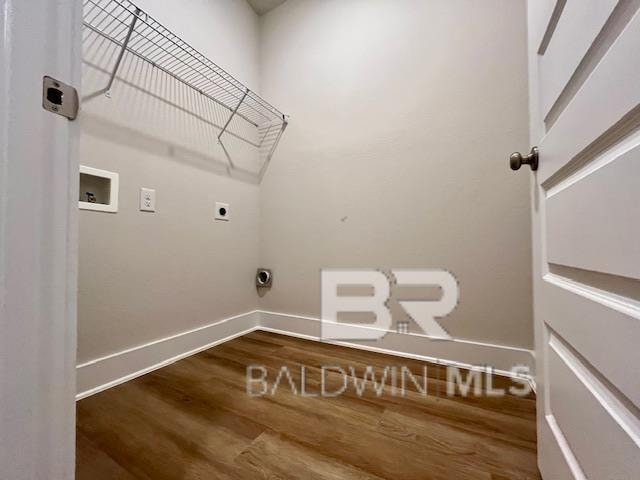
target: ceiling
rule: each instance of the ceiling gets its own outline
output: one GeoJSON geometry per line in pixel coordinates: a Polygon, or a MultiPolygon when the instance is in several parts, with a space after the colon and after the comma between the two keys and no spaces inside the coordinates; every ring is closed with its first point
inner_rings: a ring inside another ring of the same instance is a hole
{"type": "Polygon", "coordinates": [[[253,9],[258,15],[262,15],[266,13],[280,5],[287,0],[247,0],[253,9]]]}

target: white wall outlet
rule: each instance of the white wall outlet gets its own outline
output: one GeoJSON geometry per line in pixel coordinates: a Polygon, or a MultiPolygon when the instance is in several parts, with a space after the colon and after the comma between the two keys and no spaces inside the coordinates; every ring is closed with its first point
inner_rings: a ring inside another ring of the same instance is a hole
{"type": "Polygon", "coordinates": [[[155,212],[156,204],[156,192],[154,189],[144,188],[144,187],[140,189],[140,211],[155,212]]]}
{"type": "Polygon", "coordinates": [[[215,219],[218,220],[226,221],[230,220],[230,208],[229,204],[220,202],[215,202],[215,219]]]}

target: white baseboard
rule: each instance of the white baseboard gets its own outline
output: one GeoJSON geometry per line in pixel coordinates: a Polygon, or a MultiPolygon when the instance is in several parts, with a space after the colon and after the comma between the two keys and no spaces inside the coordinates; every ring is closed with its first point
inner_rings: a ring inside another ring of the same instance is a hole
{"type": "MultiPolygon", "coordinates": [[[[320,340],[320,320],[316,318],[256,310],[219,321],[215,323],[128,349],[78,365],[77,372],[78,400],[115,386],[202,351],[256,330],[261,330],[316,341],[320,340]]],[[[445,341],[434,339],[422,334],[387,332],[382,339],[374,341],[333,341],[329,343],[365,350],[469,369],[485,371],[489,370],[498,375],[512,376],[511,367],[522,365],[529,368],[532,376],[525,376],[535,389],[533,378],[535,364],[532,350],[457,339],[445,341]]],[[[354,329],[373,329],[358,324],[354,329]]]]}
{"type": "Polygon", "coordinates": [[[80,364],[76,366],[77,378],[77,390],[76,401],[115,386],[222,343],[251,332],[258,328],[260,316],[258,311],[254,311],[228,318],[211,324],[154,341],[80,364]]]}
{"type": "MultiPolygon", "coordinates": [[[[526,349],[458,339],[448,340],[435,339],[423,334],[386,332],[384,337],[375,341],[332,341],[326,342],[339,345],[381,353],[469,369],[486,371],[490,369],[497,375],[512,376],[511,369],[517,365],[528,367],[531,374],[525,378],[533,378],[535,366],[533,352],[526,349]]],[[[320,319],[274,312],[260,311],[260,330],[314,340],[320,340],[320,319]]],[[[380,330],[364,325],[353,325],[353,330],[380,330]]]]}

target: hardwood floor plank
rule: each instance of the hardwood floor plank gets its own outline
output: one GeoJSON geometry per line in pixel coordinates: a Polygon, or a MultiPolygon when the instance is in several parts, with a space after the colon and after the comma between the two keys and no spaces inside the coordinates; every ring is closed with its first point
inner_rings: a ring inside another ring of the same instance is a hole
{"type": "Polygon", "coordinates": [[[379,417],[368,417],[362,414],[355,416],[352,411],[332,405],[325,399],[304,398],[293,394],[288,390],[279,390],[277,395],[261,398],[244,397],[238,384],[229,383],[225,380],[212,380],[202,384],[193,386],[187,393],[228,409],[238,415],[253,418],[272,431],[285,432],[296,441],[308,447],[334,457],[337,461],[350,462],[375,475],[387,478],[426,479],[447,479],[452,472],[460,479],[488,478],[488,476],[456,458],[447,458],[418,446],[401,445],[397,442],[376,432],[379,417]],[[373,452],[392,452],[392,456],[384,456],[373,452]],[[431,472],[428,477],[424,475],[426,471],[431,472]]]}
{"type": "MultiPolygon", "coordinates": [[[[418,375],[425,363],[429,366],[428,373],[431,378],[446,379],[446,365],[429,363],[419,360],[346,347],[329,343],[325,343],[262,331],[254,331],[242,338],[250,338],[277,345],[316,354],[323,354],[329,356],[336,356],[345,362],[350,361],[371,365],[385,365],[402,364],[418,375]]],[[[500,375],[494,375],[494,388],[503,388],[508,390],[510,386],[520,386],[510,378],[500,375]]],[[[517,398],[527,398],[535,400],[535,395],[532,391],[528,397],[517,396],[517,398]]]]}
{"type": "Polygon", "coordinates": [[[269,432],[263,434],[246,450],[235,460],[237,464],[246,465],[247,469],[255,472],[255,478],[271,479],[276,478],[291,478],[329,480],[383,480],[352,466],[336,461],[302,445],[292,441],[281,435],[269,432]]]}
{"type": "MultiPolygon", "coordinates": [[[[459,390],[455,389],[455,395],[447,396],[447,378],[446,373],[439,376],[428,368],[424,369],[424,362],[405,362],[402,358],[385,356],[381,359],[369,354],[357,359],[345,360],[338,353],[334,355],[318,354],[308,349],[295,348],[287,346],[273,353],[274,357],[295,362],[308,367],[319,368],[323,365],[336,365],[342,367],[345,371],[350,372],[350,366],[354,369],[356,376],[361,377],[368,366],[374,366],[377,373],[383,372],[386,367],[396,367],[399,373],[404,366],[418,379],[418,385],[422,385],[421,380],[426,370],[428,378],[427,384],[429,395],[445,396],[450,399],[478,406],[482,408],[529,419],[535,419],[535,399],[518,397],[506,393],[503,397],[476,397],[472,396],[462,397],[459,390]]],[[[520,387],[520,385],[502,377],[494,376],[492,386],[497,389],[500,384],[507,390],[510,386],[520,387]]],[[[417,388],[407,377],[406,386],[416,392],[417,388]]],[[[483,388],[486,384],[486,375],[481,375],[483,388]]],[[[461,370],[461,374],[466,380],[467,371],[461,370]]]]}
{"type": "Polygon", "coordinates": [[[423,362],[261,332],[248,334],[83,400],[77,403],[77,479],[93,479],[256,479],[380,480],[384,479],[449,480],[539,479],[536,463],[535,397],[470,398],[433,396],[437,389],[446,389],[442,365],[429,365],[429,394],[425,396],[413,387],[400,396],[389,383],[376,392],[370,383],[361,395],[353,385],[335,398],[315,397],[323,385],[330,391],[337,391],[346,379],[336,370],[322,373],[322,365],[354,366],[354,375],[346,381],[361,381],[367,364],[380,370],[387,366],[405,366],[413,372],[422,372],[423,362]],[[262,365],[268,382],[268,396],[247,395],[247,366],[262,365]],[[278,388],[270,392],[283,366],[292,380],[282,377],[278,388]],[[302,384],[308,396],[300,395],[302,384]]]}
{"type": "Polygon", "coordinates": [[[466,461],[480,469],[486,469],[491,473],[509,474],[511,478],[521,480],[539,479],[535,452],[529,449],[516,446],[504,441],[453,428],[447,425],[428,421],[428,419],[419,420],[405,415],[397,411],[387,410],[382,417],[378,426],[379,430],[390,437],[414,444],[418,443],[443,455],[464,457],[466,461]]]}
{"type": "Polygon", "coordinates": [[[198,478],[219,471],[221,465],[231,465],[233,461],[251,442],[253,438],[244,436],[236,430],[229,430],[215,421],[215,417],[194,416],[189,408],[172,405],[143,389],[135,381],[123,386],[108,390],[98,397],[90,397],[78,405],[78,429],[118,463],[134,474],[155,479],[198,478]]]}
{"type": "MultiPolygon", "coordinates": [[[[253,353],[266,356],[276,351],[280,350],[283,346],[266,341],[246,335],[233,340],[233,348],[249,353],[253,353]]],[[[223,347],[230,344],[223,344],[219,347],[223,347]]]]}
{"type": "Polygon", "coordinates": [[[110,457],[102,450],[94,445],[81,431],[77,431],[76,436],[76,458],[77,456],[76,474],[77,478],[91,478],[94,480],[134,480],[142,477],[135,477],[110,457]]]}
{"type": "MultiPolygon", "coordinates": [[[[392,395],[388,387],[381,399],[368,389],[362,397],[355,395],[352,388],[336,399],[346,405],[346,399],[355,400],[356,409],[396,406],[402,408],[417,409],[419,414],[439,417],[438,421],[458,423],[462,422],[467,430],[481,432],[488,435],[498,436],[535,449],[536,440],[534,414],[522,419],[509,414],[508,406],[505,402],[505,412],[501,412],[499,407],[501,399],[483,397],[477,398],[449,398],[443,393],[439,396],[431,395],[425,398],[409,390],[405,399],[392,395]],[[484,401],[491,403],[496,407],[485,412],[484,401]]],[[[256,363],[260,357],[244,357],[242,353],[229,354],[232,348],[230,345],[225,351],[218,352],[214,349],[206,354],[212,358],[220,358],[225,364],[234,366],[238,373],[242,372],[242,365],[256,363]],[[225,362],[231,358],[232,363],[225,362]]],[[[277,356],[268,358],[265,364],[270,370],[272,383],[275,376],[274,367],[287,364],[294,380],[299,381],[299,371],[296,367],[304,364],[286,358],[280,363],[277,356]]],[[[336,391],[342,380],[340,375],[328,374],[327,391],[336,391]]],[[[310,374],[307,381],[313,391],[317,391],[318,378],[310,374]]],[[[535,409],[528,399],[522,399],[527,409],[535,409]]],[[[334,366],[338,363],[334,357],[327,363],[334,366]]],[[[210,368],[214,370],[219,366],[214,364],[210,368]]],[[[322,399],[327,403],[335,399],[322,399]]],[[[215,378],[224,378],[222,373],[215,378]]],[[[282,388],[288,387],[285,382],[282,388]]],[[[236,374],[229,378],[234,379],[236,374]]]]}

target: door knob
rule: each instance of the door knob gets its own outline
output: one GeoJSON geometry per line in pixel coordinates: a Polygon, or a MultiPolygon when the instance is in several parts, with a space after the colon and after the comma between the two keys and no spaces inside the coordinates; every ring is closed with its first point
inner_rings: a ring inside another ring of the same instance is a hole
{"type": "Polygon", "coordinates": [[[515,171],[520,169],[523,164],[528,164],[533,172],[538,169],[539,158],[539,154],[538,147],[533,146],[529,154],[523,157],[521,153],[515,151],[510,157],[510,168],[515,171]]]}

